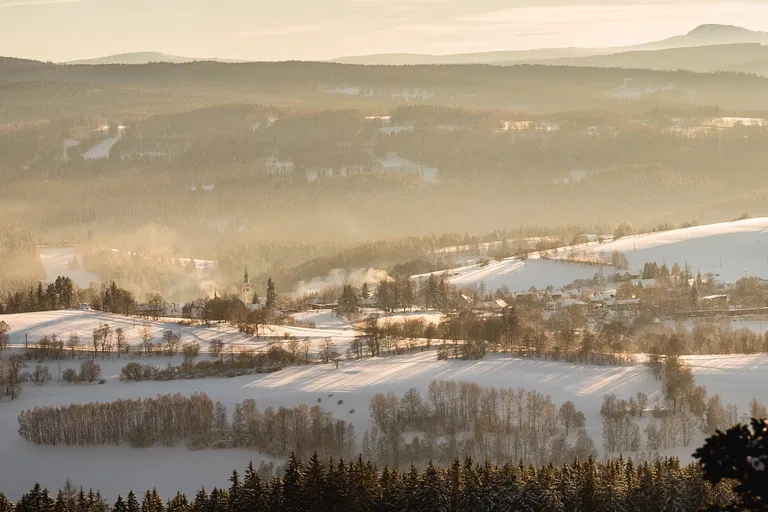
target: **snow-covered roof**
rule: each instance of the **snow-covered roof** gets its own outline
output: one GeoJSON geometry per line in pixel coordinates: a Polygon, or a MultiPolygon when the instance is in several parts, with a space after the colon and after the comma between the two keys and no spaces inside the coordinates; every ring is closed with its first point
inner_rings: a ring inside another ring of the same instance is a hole
{"type": "Polygon", "coordinates": [[[590,300],[594,302],[598,302],[615,299],[617,290],[613,289],[612,290],[608,290],[595,294],[590,297],[590,300]]]}
{"type": "Polygon", "coordinates": [[[560,300],[560,304],[564,307],[575,306],[579,306],[586,305],[587,303],[583,301],[577,299],[569,298],[568,298],[561,301],[560,300]]]}
{"type": "Polygon", "coordinates": [[[495,302],[499,307],[504,308],[508,306],[508,304],[502,299],[495,299],[495,302]]]}
{"type": "Polygon", "coordinates": [[[605,301],[605,305],[610,306],[634,305],[640,304],[640,299],[618,299],[616,300],[605,301]]]}
{"type": "Polygon", "coordinates": [[[726,298],[729,296],[726,294],[713,294],[715,295],[711,295],[700,297],[700,300],[705,301],[719,299],[726,298]]]}

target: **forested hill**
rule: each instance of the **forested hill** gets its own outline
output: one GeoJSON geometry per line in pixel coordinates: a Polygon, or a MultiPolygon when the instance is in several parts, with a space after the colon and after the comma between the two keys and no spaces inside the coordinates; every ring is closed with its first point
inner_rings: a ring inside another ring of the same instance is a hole
{"type": "Polygon", "coordinates": [[[596,86],[605,83],[613,86],[615,81],[627,78],[670,81],[681,83],[706,85],[715,83],[726,86],[743,86],[766,82],[756,77],[736,75],[712,75],[683,71],[668,72],[664,71],[589,68],[538,64],[522,64],[514,66],[495,66],[484,64],[409,65],[397,66],[376,65],[372,66],[323,62],[288,61],[284,62],[229,63],[210,61],[182,63],[114,64],[98,65],[65,65],[11,58],[0,57],[0,76],[13,81],[49,81],[65,83],[143,83],[147,85],[179,85],[190,79],[199,80],[198,84],[229,84],[243,80],[263,84],[290,84],[304,86],[315,83],[327,84],[356,82],[362,86],[376,87],[399,86],[445,86],[460,87],[481,85],[496,86],[560,79],[569,84],[588,83],[596,86]]]}
{"type": "Polygon", "coordinates": [[[312,62],[236,63],[199,62],[178,64],[156,63],[137,65],[62,65],[0,58],[0,112],[11,119],[50,118],[53,108],[56,115],[91,115],[106,108],[135,111],[138,104],[146,112],[157,113],[234,101],[309,107],[364,107],[370,110],[415,102],[479,108],[520,108],[547,111],[589,107],[604,108],[623,108],[627,98],[639,93],[648,104],[705,104],[736,108],[760,108],[768,88],[768,78],[736,73],[699,74],[685,71],[659,71],[535,65],[523,65],[503,67],[486,65],[366,66],[312,62]],[[86,106],[80,102],[85,94],[90,98],[86,106]],[[630,88],[629,97],[619,91],[630,88]]]}

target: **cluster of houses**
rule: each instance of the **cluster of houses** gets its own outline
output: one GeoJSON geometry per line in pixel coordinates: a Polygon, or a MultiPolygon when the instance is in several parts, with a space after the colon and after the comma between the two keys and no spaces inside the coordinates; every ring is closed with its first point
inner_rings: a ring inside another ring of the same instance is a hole
{"type": "Polygon", "coordinates": [[[325,85],[320,87],[321,91],[326,94],[338,96],[362,96],[366,97],[381,96],[388,96],[391,98],[405,101],[422,100],[428,100],[435,97],[434,90],[416,87],[407,87],[395,88],[390,90],[353,85],[343,84],[341,85],[325,85]]]}
{"type": "MultiPolygon", "coordinates": [[[[434,183],[439,182],[439,169],[420,164],[409,160],[395,153],[390,152],[383,158],[376,159],[366,165],[350,165],[331,167],[312,167],[305,170],[306,182],[313,183],[323,179],[340,179],[355,175],[372,174],[416,177],[426,183],[434,183]]],[[[269,158],[264,161],[264,173],[273,176],[286,176],[294,173],[295,167],[293,162],[279,160],[275,158],[269,158]]]]}

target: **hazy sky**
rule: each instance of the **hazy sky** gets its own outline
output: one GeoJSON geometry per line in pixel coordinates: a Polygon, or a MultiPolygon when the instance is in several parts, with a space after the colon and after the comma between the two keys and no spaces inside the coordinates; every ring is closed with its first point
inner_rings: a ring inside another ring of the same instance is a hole
{"type": "Polygon", "coordinates": [[[324,59],[346,55],[398,52],[425,53],[447,53],[571,46],[611,46],[645,42],[683,33],[702,23],[726,23],[758,30],[768,30],[768,0],[674,2],[665,0],[527,0],[0,0],[0,55],[60,61],[137,51],[155,51],[193,57],[225,57],[257,60],[324,59]]]}

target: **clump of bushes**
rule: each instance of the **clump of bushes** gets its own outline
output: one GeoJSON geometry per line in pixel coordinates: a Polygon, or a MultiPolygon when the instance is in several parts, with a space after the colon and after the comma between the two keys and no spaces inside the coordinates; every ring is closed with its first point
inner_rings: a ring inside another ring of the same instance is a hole
{"type": "Polygon", "coordinates": [[[69,383],[92,383],[96,381],[101,384],[106,383],[101,377],[101,372],[100,365],[93,360],[88,359],[81,363],[79,372],[73,368],[68,368],[63,371],[61,375],[62,381],[69,383]]]}

